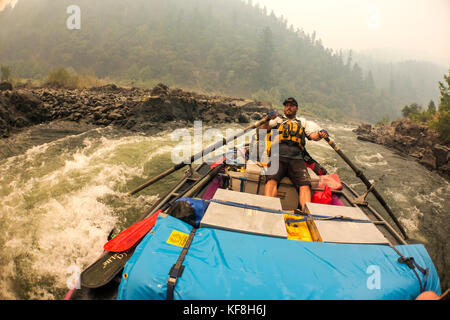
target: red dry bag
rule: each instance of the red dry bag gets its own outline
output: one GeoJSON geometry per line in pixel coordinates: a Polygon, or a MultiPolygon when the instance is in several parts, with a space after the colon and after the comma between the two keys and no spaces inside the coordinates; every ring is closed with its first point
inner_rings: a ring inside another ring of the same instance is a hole
{"type": "Polygon", "coordinates": [[[312,202],[314,203],[327,204],[331,204],[332,202],[332,194],[331,189],[329,186],[325,186],[324,189],[324,191],[321,191],[315,192],[312,198],[312,202]]]}

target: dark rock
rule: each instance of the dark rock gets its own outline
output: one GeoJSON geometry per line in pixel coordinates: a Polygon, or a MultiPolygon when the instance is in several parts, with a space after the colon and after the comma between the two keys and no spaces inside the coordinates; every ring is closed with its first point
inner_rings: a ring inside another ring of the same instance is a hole
{"type": "MultiPolygon", "coordinates": [[[[51,115],[48,109],[44,107],[44,105],[41,100],[31,93],[21,90],[19,91],[14,91],[10,94],[3,96],[0,102],[0,115],[3,120],[3,123],[7,123],[11,127],[22,128],[30,125],[42,123],[51,119],[51,115]]],[[[2,132],[6,132],[3,128],[2,132]]]]}
{"type": "Polygon", "coordinates": [[[445,165],[449,162],[450,154],[450,148],[440,145],[434,145],[432,149],[433,155],[435,156],[436,160],[436,164],[437,168],[439,168],[445,165]]]}
{"type": "Polygon", "coordinates": [[[357,128],[352,131],[358,134],[357,139],[372,142],[390,147],[416,158],[423,165],[431,170],[437,170],[445,176],[450,176],[450,173],[447,168],[450,155],[449,147],[444,144],[440,139],[438,133],[428,128],[422,124],[414,122],[408,119],[404,119],[395,121],[378,126],[372,126],[369,124],[362,124],[357,128]]]}
{"type": "Polygon", "coordinates": [[[419,163],[431,169],[436,169],[436,158],[431,151],[427,151],[423,156],[421,160],[419,160],[419,163]]]}
{"type": "Polygon", "coordinates": [[[263,118],[263,115],[262,114],[257,112],[253,112],[250,117],[253,120],[259,120],[263,118]]]}
{"type": "Polygon", "coordinates": [[[9,126],[7,122],[2,118],[0,116],[0,136],[3,138],[5,138],[9,137],[10,133],[9,126]]]}
{"type": "Polygon", "coordinates": [[[111,124],[111,120],[105,118],[101,118],[101,119],[94,121],[95,124],[105,126],[111,124]]]}
{"type": "Polygon", "coordinates": [[[6,81],[2,81],[1,83],[0,81],[0,91],[13,90],[13,87],[11,83],[6,81]]]}
{"type": "Polygon", "coordinates": [[[32,124],[26,119],[20,116],[19,116],[15,118],[13,122],[13,126],[17,128],[23,128],[28,126],[32,124]]]}
{"type": "Polygon", "coordinates": [[[95,91],[106,92],[113,91],[120,91],[120,88],[118,87],[114,84],[108,84],[103,86],[91,88],[90,90],[95,91]]]}
{"type": "Polygon", "coordinates": [[[4,137],[10,135],[10,128],[20,128],[53,120],[83,121],[96,125],[107,125],[111,124],[128,129],[137,130],[154,129],[163,126],[168,127],[176,121],[176,126],[187,125],[196,120],[205,121],[209,123],[234,122],[247,123],[251,120],[259,120],[271,110],[257,101],[217,96],[210,96],[184,91],[180,89],[171,89],[163,84],[159,84],[152,89],[146,89],[134,88],[130,89],[109,85],[88,89],[79,90],[55,89],[44,88],[40,89],[25,89],[17,91],[5,91],[0,94],[0,135],[4,137]]]}
{"type": "Polygon", "coordinates": [[[372,129],[372,125],[367,123],[361,123],[358,128],[357,128],[352,131],[359,135],[365,134],[369,134],[370,133],[372,129]]]}
{"type": "Polygon", "coordinates": [[[118,120],[123,118],[123,115],[117,112],[112,112],[108,114],[107,118],[110,120],[118,120]]]}
{"type": "Polygon", "coordinates": [[[228,117],[226,113],[221,112],[217,112],[219,113],[216,113],[215,118],[219,120],[219,121],[223,121],[228,117]]]}
{"type": "Polygon", "coordinates": [[[361,135],[357,136],[357,139],[362,141],[366,141],[374,143],[376,142],[375,138],[372,137],[368,135],[361,135]]]}
{"type": "Polygon", "coordinates": [[[154,87],[151,91],[151,95],[153,96],[162,95],[167,95],[169,92],[169,87],[161,83],[160,83],[154,87]]]}
{"type": "Polygon", "coordinates": [[[420,147],[416,148],[416,149],[411,151],[411,153],[409,153],[409,156],[416,157],[414,158],[420,159],[422,158],[426,150],[425,148],[418,148],[420,147]]]}
{"type": "Polygon", "coordinates": [[[136,124],[136,121],[132,119],[130,120],[128,120],[125,124],[124,126],[128,129],[129,129],[133,128],[136,124]]]}
{"type": "Polygon", "coordinates": [[[249,116],[247,116],[244,114],[240,114],[238,117],[238,122],[241,123],[249,123],[250,121],[248,117],[249,116]]]}

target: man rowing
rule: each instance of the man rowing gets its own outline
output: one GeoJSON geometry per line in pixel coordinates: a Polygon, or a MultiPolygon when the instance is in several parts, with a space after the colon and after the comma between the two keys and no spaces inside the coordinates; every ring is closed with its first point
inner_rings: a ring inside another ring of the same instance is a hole
{"type": "MultiPolygon", "coordinates": [[[[267,182],[265,188],[265,195],[275,197],[277,196],[278,185],[284,176],[288,176],[299,191],[299,201],[302,211],[304,209],[306,202],[311,202],[311,181],[304,159],[306,139],[318,141],[329,136],[325,129],[319,130],[317,124],[311,121],[307,121],[303,118],[296,117],[298,110],[298,102],[293,98],[288,98],[283,102],[284,108],[284,115],[276,117],[265,125],[264,129],[278,130],[279,155],[270,154],[272,161],[279,161],[278,171],[272,175],[267,175],[267,182]]],[[[270,132],[267,139],[270,140],[270,132]]]]}

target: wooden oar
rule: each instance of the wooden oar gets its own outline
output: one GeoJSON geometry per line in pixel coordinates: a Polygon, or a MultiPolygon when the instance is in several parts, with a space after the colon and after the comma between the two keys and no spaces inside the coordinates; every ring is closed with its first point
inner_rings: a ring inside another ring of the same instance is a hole
{"type": "Polygon", "coordinates": [[[355,173],[357,177],[359,177],[368,189],[372,189],[371,191],[376,198],[380,203],[398,227],[405,239],[409,239],[404,229],[395,216],[392,211],[384,200],[374,187],[368,180],[364,175],[362,171],[357,168],[348,158],[334,142],[331,138],[324,138],[328,143],[339,155],[351,168],[355,173]]]}
{"type": "Polygon", "coordinates": [[[187,165],[192,163],[203,156],[204,156],[225,145],[239,137],[245,134],[249,130],[257,128],[271,119],[272,114],[269,114],[261,120],[250,126],[246,128],[241,132],[227,139],[224,138],[223,141],[219,141],[216,143],[206,148],[198,153],[194,155],[189,159],[178,164],[167,170],[138,187],[129,193],[130,196],[144,189],[163,178],[180,169],[187,165]]]}

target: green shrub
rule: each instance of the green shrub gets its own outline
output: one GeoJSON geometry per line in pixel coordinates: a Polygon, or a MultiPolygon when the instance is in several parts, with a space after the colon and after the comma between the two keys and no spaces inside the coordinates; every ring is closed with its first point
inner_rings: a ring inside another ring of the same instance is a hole
{"type": "Polygon", "coordinates": [[[403,117],[408,118],[406,117],[410,117],[414,115],[420,114],[422,110],[422,106],[417,104],[418,103],[414,103],[409,106],[405,105],[401,111],[403,116],[403,117]]]}
{"type": "Polygon", "coordinates": [[[435,126],[442,139],[447,143],[450,143],[450,69],[449,71],[449,75],[444,75],[445,82],[439,82],[439,89],[441,94],[439,107],[435,126]]]}
{"type": "Polygon", "coordinates": [[[0,69],[1,77],[1,81],[10,81],[11,79],[11,68],[7,66],[1,66],[0,69]]]}
{"type": "Polygon", "coordinates": [[[432,121],[429,122],[429,126],[433,129],[437,131],[442,139],[443,139],[445,143],[450,143],[450,111],[446,110],[441,110],[438,114],[437,118],[432,121]]]}
{"type": "Polygon", "coordinates": [[[384,115],[382,119],[375,124],[378,126],[380,126],[386,123],[392,122],[391,121],[389,115],[384,115]]]}
{"type": "Polygon", "coordinates": [[[416,122],[426,122],[432,119],[433,119],[433,114],[429,111],[428,110],[420,113],[416,113],[412,114],[408,117],[411,117],[409,118],[416,122]]]}
{"type": "Polygon", "coordinates": [[[78,75],[74,72],[70,72],[64,68],[57,68],[50,72],[48,76],[47,75],[46,85],[58,88],[74,89],[78,87],[79,85],[80,80],[78,75]]]}

